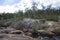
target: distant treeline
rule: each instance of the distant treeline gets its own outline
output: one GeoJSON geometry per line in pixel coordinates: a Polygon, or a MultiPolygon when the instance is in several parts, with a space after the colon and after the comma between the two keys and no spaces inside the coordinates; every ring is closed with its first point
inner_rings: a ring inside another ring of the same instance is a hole
{"type": "Polygon", "coordinates": [[[49,7],[45,8],[47,9],[41,9],[43,10],[37,9],[38,10],[33,9],[35,10],[27,9],[24,13],[23,11],[19,11],[14,13],[0,13],[0,20],[9,19],[14,18],[18,18],[23,19],[24,18],[28,18],[41,19],[45,19],[49,20],[58,21],[58,19],[60,15],[60,8],[58,9],[53,8],[49,7]]]}

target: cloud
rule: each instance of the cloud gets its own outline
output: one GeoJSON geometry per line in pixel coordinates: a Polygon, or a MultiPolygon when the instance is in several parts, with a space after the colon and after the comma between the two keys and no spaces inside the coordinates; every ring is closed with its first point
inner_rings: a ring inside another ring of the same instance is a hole
{"type": "Polygon", "coordinates": [[[52,5],[56,4],[57,5],[56,3],[60,2],[60,0],[35,0],[35,2],[43,3],[45,6],[52,4],[52,5]]]}
{"type": "Polygon", "coordinates": [[[0,6],[0,11],[1,13],[5,12],[8,13],[6,12],[12,13],[18,10],[19,9],[13,6],[7,5],[5,6],[0,6]]]}
{"type": "Polygon", "coordinates": [[[20,10],[25,10],[25,8],[31,8],[32,4],[32,0],[22,0],[18,3],[17,3],[16,7],[17,5],[20,10]]]}
{"type": "MultiPolygon", "coordinates": [[[[4,0],[3,7],[1,4],[0,7],[0,12],[11,12],[12,13],[18,10],[23,10],[23,11],[27,8],[29,8],[29,10],[32,6],[32,1],[36,2],[38,4],[37,8],[42,9],[41,5],[43,2],[44,7],[45,6],[52,4],[53,6],[57,6],[60,5],[60,0],[4,0]]],[[[2,1],[1,0],[1,2],[2,2],[2,1]]]]}
{"type": "Polygon", "coordinates": [[[14,0],[10,1],[12,0],[5,0],[5,2],[3,6],[0,6],[0,12],[14,12],[18,10],[23,10],[23,11],[27,8],[31,8],[31,4],[32,0],[20,0],[19,2],[12,5],[9,5],[14,2],[14,0]]]}

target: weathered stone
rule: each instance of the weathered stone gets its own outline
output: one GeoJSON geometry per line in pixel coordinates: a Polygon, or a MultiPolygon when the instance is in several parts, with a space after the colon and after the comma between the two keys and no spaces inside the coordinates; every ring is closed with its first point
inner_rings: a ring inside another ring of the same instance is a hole
{"type": "Polygon", "coordinates": [[[15,30],[8,33],[13,34],[21,34],[23,32],[19,30],[15,30]]]}
{"type": "Polygon", "coordinates": [[[53,37],[55,34],[49,31],[43,30],[38,30],[39,37],[40,36],[44,36],[42,37],[46,36],[49,37],[53,37]]]}
{"type": "Polygon", "coordinates": [[[3,27],[7,27],[11,25],[12,21],[4,20],[0,20],[0,26],[3,27]]]}
{"type": "Polygon", "coordinates": [[[23,35],[15,34],[0,34],[1,37],[0,40],[35,40],[31,37],[27,36],[24,35],[23,37],[23,35]]]}

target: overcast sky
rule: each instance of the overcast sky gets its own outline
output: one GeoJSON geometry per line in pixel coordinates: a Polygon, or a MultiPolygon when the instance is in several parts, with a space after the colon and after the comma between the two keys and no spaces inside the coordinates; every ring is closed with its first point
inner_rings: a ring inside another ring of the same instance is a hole
{"type": "Polygon", "coordinates": [[[0,0],[0,12],[12,12],[12,13],[19,10],[25,10],[25,8],[31,8],[32,4],[32,1],[36,2],[38,4],[38,8],[41,9],[42,9],[41,5],[39,5],[43,3],[44,7],[45,6],[52,4],[53,7],[60,6],[60,0],[0,0]]]}

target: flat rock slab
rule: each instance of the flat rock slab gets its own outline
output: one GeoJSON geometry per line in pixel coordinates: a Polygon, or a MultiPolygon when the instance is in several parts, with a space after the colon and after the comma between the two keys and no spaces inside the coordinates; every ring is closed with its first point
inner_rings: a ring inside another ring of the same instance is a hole
{"type": "Polygon", "coordinates": [[[21,35],[17,34],[0,34],[0,40],[34,40],[34,39],[28,36],[25,36],[24,34],[24,36],[20,34],[21,35]]]}

